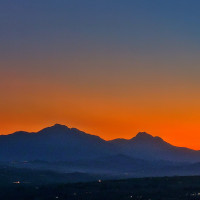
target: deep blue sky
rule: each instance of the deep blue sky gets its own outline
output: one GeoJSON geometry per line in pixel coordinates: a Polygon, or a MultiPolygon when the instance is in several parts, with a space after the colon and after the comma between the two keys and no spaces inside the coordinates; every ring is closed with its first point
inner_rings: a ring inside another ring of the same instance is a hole
{"type": "Polygon", "coordinates": [[[36,0],[32,1],[21,0],[15,1],[8,0],[4,1],[1,0],[0,15],[1,21],[1,28],[0,37],[2,46],[1,51],[6,52],[3,48],[7,48],[15,54],[16,47],[22,52],[26,49],[21,47],[25,47],[38,48],[40,44],[41,51],[54,45],[58,46],[59,50],[69,50],[79,48],[80,45],[87,45],[88,50],[96,49],[99,45],[103,48],[122,48],[128,51],[135,51],[139,53],[149,53],[152,51],[157,53],[170,53],[172,49],[171,44],[175,43],[175,52],[179,46],[184,47],[188,45],[194,50],[199,49],[199,37],[200,29],[199,22],[200,14],[199,9],[200,5],[200,1],[170,0],[165,1],[157,0],[150,1],[148,0],[131,0],[121,1],[115,0],[111,1],[107,0],[97,1],[93,0],[89,1],[64,0],[54,1],[56,0],[40,1],[36,0]],[[167,49],[163,49],[164,44],[167,49]],[[162,48],[162,52],[160,52],[160,48],[162,48]]]}

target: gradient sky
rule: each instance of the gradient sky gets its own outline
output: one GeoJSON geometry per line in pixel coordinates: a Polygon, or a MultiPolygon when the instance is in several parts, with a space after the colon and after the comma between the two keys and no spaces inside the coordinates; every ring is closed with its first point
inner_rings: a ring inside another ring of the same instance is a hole
{"type": "Polygon", "coordinates": [[[105,139],[111,139],[119,137],[130,138],[136,135],[140,131],[145,131],[155,136],[159,136],[174,145],[200,149],[200,29],[200,0],[194,0],[83,0],[0,0],[0,134],[7,134],[17,130],[36,131],[42,128],[58,123],[64,124],[70,127],[75,127],[92,134],[98,135],[105,139]]]}

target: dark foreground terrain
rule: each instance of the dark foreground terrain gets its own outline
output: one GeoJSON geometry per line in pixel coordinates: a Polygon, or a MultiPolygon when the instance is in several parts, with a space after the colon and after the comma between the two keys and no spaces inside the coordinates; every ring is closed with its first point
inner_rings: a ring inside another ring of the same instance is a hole
{"type": "Polygon", "coordinates": [[[195,200],[200,199],[200,176],[192,176],[190,177],[173,177],[151,178],[142,178],[122,180],[108,181],[98,181],[86,183],[54,184],[43,185],[37,184],[32,184],[14,183],[9,185],[5,185],[1,184],[0,191],[0,199],[13,200],[49,200],[53,199],[70,200],[116,200],[132,199],[149,200],[195,200]]]}

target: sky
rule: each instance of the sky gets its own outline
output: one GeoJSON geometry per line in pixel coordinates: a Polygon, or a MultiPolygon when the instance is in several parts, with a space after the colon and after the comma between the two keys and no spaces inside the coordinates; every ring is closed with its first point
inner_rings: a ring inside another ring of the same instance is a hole
{"type": "Polygon", "coordinates": [[[77,128],[86,132],[97,135],[107,140],[117,138],[132,138],[140,131],[144,131],[154,136],[159,136],[171,144],[178,146],[183,146],[195,149],[200,149],[200,55],[200,0],[83,0],[34,0],[30,1],[24,0],[0,0],[0,134],[8,134],[18,130],[37,131],[45,127],[58,123],[77,128]]]}

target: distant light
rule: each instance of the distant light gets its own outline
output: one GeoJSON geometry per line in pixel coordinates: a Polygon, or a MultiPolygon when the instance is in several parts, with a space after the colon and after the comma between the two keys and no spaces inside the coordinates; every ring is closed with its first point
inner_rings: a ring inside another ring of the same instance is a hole
{"type": "Polygon", "coordinates": [[[103,181],[99,179],[98,182],[101,183],[103,181]]]}
{"type": "Polygon", "coordinates": [[[20,184],[20,181],[15,181],[17,182],[12,182],[15,184],[20,184]]]}

